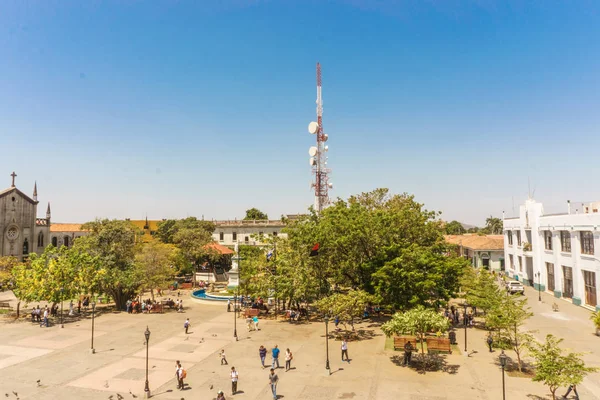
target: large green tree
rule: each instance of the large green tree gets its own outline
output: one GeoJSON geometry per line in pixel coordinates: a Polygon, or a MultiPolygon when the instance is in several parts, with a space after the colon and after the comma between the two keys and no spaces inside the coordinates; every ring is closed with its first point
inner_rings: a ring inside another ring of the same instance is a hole
{"type": "Polygon", "coordinates": [[[361,290],[351,290],[346,293],[336,293],[321,299],[315,303],[315,305],[321,314],[330,317],[338,317],[344,321],[349,321],[353,331],[355,330],[354,325],[354,320],[360,318],[363,314],[366,305],[374,303],[374,297],[361,290]]]}
{"type": "Polygon", "coordinates": [[[455,220],[454,220],[450,222],[449,222],[444,225],[444,230],[446,234],[453,235],[461,235],[467,232],[467,231],[461,223],[455,220]]]}
{"type": "Polygon", "coordinates": [[[174,275],[175,271],[175,264],[177,257],[177,250],[175,246],[170,244],[165,244],[159,241],[154,240],[144,244],[140,250],[135,254],[135,260],[142,273],[142,285],[145,289],[149,290],[154,300],[154,289],[158,288],[165,287],[174,275]]]}
{"type": "Polygon", "coordinates": [[[12,273],[12,269],[19,263],[17,257],[7,256],[0,257],[0,292],[11,288],[14,283],[14,279],[12,273]]]}
{"type": "Polygon", "coordinates": [[[194,217],[190,217],[183,219],[170,219],[159,222],[156,235],[163,243],[172,244],[176,244],[176,236],[179,231],[185,229],[196,231],[202,231],[211,235],[215,231],[216,225],[211,221],[199,220],[194,217]]]}
{"type": "Polygon", "coordinates": [[[486,219],[486,224],[485,228],[487,232],[485,233],[494,234],[502,234],[503,230],[503,221],[499,218],[494,217],[490,215],[491,216],[486,219]]]}
{"type": "Polygon", "coordinates": [[[189,218],[177,220],[167,220],[160,222],[157,231],[157,236],[163,243],[176,245],[181,250],[181,254],[187,262],[182,264],[181,259],[176,263],[180,272],[191,272],[191,267],[195,267],[208,259],[215,261],[221,256],[216,251],[207,245],[213,241],[212,234],[215,229],[215,224],[210,221],[199,220],[194,217],[189,218]]]}
{"type": "Polygon", "coordinates": [[[265,213],[256,208],[252,208],[247,210],[246,209],[246,214],[244,218],[244,220],[268,220],[268,215],[265,213]]]}

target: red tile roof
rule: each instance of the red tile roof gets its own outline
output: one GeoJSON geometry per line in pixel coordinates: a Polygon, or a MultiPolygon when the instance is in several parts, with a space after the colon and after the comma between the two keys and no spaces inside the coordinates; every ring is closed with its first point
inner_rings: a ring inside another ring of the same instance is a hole
{"type": "Polygon", "coordinates": [[[466,234],[464,235],[445,235],[446,242],[474,250],[504,250],[504,239],[503,235],[488,235],[466,234]]]}

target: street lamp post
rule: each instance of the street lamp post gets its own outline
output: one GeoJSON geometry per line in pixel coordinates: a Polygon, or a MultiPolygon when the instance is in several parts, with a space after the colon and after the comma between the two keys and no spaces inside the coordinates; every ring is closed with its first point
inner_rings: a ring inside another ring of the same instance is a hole
{"type": "Polygon", "coordinates": [[[92,327],[91,346],[90,353],[93,354],[95,353],[94,344],[94,326],[95,312],[95,308],[96,304],[93,300],[91,304],[92,308],[92,327]]]}
{"type": "Polygon", "coordinates": [[[64,328],[63,317],[63,312],[64,294],[64,287],[61,287],[60,292],[61,290],[61,317],[60,315],[61,328],[64,328]]]}
{"type": "Polygon", "coordinates": [[[144,392],[145,392],[145,398],[150,398],[151,396],[149,387],[148,374],[148,369],[149,341],[151,332],[149,330],[148,325],[144,333],[146,341],[146,376],[144,392]]]}
{"type": "Polygon", "coordinates": [[[237,341],[238,341],[237,328],[237,300],[239,296],[239,286],[241,282],[240,279],[240,275],[239,271],[241,262],[240,263],[239,249],[239,245],[238,243],[237,250],[237,254],[236,254],[238,266],[238,278],[237,293],[234,297],[234,314],[233,312],[234,318],[234,336],[236,340],[237,341]]]}
{"type": "Polygon", "coordinates": [[[463,318],[465,338],[465,354],[467,354],[468,356],[467,349],[467,327],[468,323],[467,312],[467,305],[468,304],[464,303],[464,318],[463,318]]]}
{"type": "Polygon", "coordinates": [[[330,374],[331,374],[330,367],[329,359],[328,336],[328,325],[329,319],[326,315],[324,318],[324,319],[326,331],[326,368],[329,373],[330,374]]]}
{"type": "Polygon", "coordinates": [[[538,270],[535,275],[537,277],[538,283],[538,301],[542,302],[541,301],[541,274],[538,270]]]}
{"type": "Polygon", "coordinates": [[[503,349],[499,357],[500,362],[502,369],[502,384],[503,396],[503,400],[506,400],[505,393],[505,368],[507,361],[507,357],[505,354],[503,349]]]}

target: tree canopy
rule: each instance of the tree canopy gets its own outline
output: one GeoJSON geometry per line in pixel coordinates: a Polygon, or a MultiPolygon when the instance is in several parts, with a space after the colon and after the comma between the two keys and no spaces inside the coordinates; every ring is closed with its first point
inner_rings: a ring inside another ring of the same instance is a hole
{"type": "Polygon", "coordinates": [[[449,222],[444,225],[444,230],[446,234],[453,235],[461,235],[467,232],[467,231],[461,223],[455,220],[454,220],[450,222],[449,222]]]}
{"type": "Polygon", "coordinates": [[[256,208],[252,208],[247,210],[246,209],[246,214],[244,218],[244,220],[268,220],[268,215],[265,213],[256,208]]]}

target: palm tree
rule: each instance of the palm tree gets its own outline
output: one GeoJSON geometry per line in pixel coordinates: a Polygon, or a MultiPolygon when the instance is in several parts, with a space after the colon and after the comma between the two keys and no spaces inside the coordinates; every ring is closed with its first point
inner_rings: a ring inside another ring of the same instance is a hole
{"type": "Polygon", "coordinates": [[[496,218],[490,215],[490,217],[486,219],[486,227],[488,231],[492,234],[501,234],[503,230],[503,222],[500,218],[496,218]]]}

